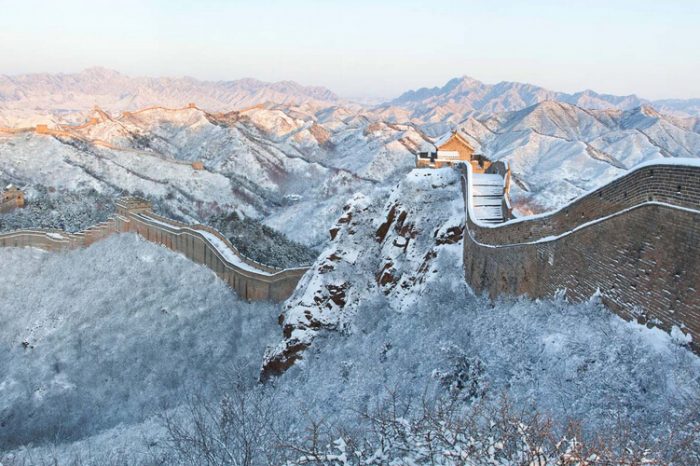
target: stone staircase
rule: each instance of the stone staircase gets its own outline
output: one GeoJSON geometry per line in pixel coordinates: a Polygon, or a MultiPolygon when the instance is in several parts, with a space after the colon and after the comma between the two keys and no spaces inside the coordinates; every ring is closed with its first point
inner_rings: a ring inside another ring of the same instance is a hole
{"type": "Polygon", "coordinates": [[[476,219],[483,223],[497,224],[505,221],[502,207],[504,198],[504,179],[501,175],[495,174],[472,174],[472,188],[474,212],[476,219]]]}

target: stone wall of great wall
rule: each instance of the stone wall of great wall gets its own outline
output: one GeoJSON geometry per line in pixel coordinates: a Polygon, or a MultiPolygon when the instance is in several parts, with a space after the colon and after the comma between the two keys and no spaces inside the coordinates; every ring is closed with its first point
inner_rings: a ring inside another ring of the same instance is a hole
{"type": "Polygon", "coordinates": [[[242,297],[248,300],[268,300],[280,302],[286,299],[291,294],[307,268],[279,269],[256,262],[242,256],[230,242],[216,230],[202,225],[187,225],[153,214],[148,204],[131,199],[118,201],[117,215],[105,222],[78,233],[69,233],[58,230],[20,230],[0,234],[0,247],[35,247],[50,251],[59,251],[85,247],[110,235],[123,232],[135,232],[147,240],[160,244],[184,255],[193,261],[206,266],[212,270],[242,297]]]}
{"type": "Polygon", "coordinates": [[[587,300],[599,290],[604,303],[623,318],[651,322],[667,330],[676,325],[692,336],[697,351],[700,338],[700,164],[660,164],[643,166],[582,197],[558,211],[542,216],[514,220],[498,225],[480,225],[470,216],[470,172],[463,179],[465,202],[467,212],[464,245],[465,278],[475,291],[491,294],[526,295],[533,298],[550,297],[560,290],[565,290],[567,298],[574,302],[587,300]]]}

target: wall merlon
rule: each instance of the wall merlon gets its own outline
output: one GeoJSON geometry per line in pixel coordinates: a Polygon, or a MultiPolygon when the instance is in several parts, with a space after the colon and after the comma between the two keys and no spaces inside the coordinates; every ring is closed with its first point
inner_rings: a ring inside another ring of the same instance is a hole
{"type": "Polygon", "coordinates": [[[187,225],[153,214],[149,202],[136,198],[122,198],[117,203],[117,215],[107,221],[93,226],[79,233],[70,233],[54,230],[22,230],[4,233],[0,233],[0,246],[15,247],[33,246],[50,251],[58,251],[84,247],[115,233],[135,232],[149,241],[164,245],[170,249],[183,254],[190,259],[211,269],[223,280],[235,289],[243,299],[282,301],[291,295],[302,275],[306,272],[307,268],[279,269],[259,264],[243,257],[229,241],[217,231],[209,227],[201,225],[187,225]],[[202,235],[203,230],[215,236],[244,264],[245,268],[227,260],[215,245],[202,235]]]}
{"type": "MultiPolygon", "coordinates": [[[[508,222],[500,225],[481,226],[467,215],[467,233],[464,240],[465,279],[478,292],[487,292],[493,296],[501,294],[526,295],[535,298],[552,296],[558,289],[566,289],[567,297],[573,301],[587,300],[597,289],[601,290],[603,302],[624,318],[633,318],[637,309],[643,310],[647,320],[658,319],[661,327],[667,330],[675,324],[690,333],[696,344],[700,342],[700,297],[696,290],[700,289],[700,166],[668,165],[642,167],[579,199],[562,209],[547,215],[508,222]]],[[[468,183],[463,183],[465,202],[468,202],[468,183]]]]}

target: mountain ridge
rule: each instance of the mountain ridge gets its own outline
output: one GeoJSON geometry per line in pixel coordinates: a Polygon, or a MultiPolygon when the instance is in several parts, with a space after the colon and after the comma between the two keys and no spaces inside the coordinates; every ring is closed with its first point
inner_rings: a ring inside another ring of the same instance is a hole
{"type": "Polygon", "coordinates": [[[650,105],[660,112],[681,117],[700,116],[700,98],[649,100],[633,94],[619,96],[587,89],[571,93],[556,91],[534,84],[514,81],[500,81],[492,85],[466,75],[450,79],[444,85],[407,90],[397,97],[375,105],[363,104],[341,97],[324,86],[306,86],[290,80],[267,82],[249,77],[233,80],[201,80],[190,76],[169,77],[130,76],[112,69],[96,66],[74,73],[34,73],[14,75],[0,75],[0,113],[27,113],[31,109],[64,115],[87,110],[96,105],[112,111],[123,111],[155,105],[178,107],[193,101],[210,111],[231,111],[263,103],[290,105],[308,104],[322,107],[340,105],[353,109],[362,109],[382,115],[388,120],[398,122],[417,121],[428,124],[455,123],[475,113],[493,113],[517,110],[548,100],[555,100],[590,109],[615,109],[626,110],[644,105],[650,105]]]}
{"type": "Polygon", "coordinates": [[[321,105],[337,104],[342,100],[329,89],[319,86],[305,86],[290,80],[269,83],[248,77],[232,81],[206,81],[188,77],[173,78],[169,77],[132,77],[106,68],[92,67],[77,73],[0,75],[0,110],[7,114],[7,119],[15,115],[39,115],[42,111],[53,114],[73,116],[97,106],[113,111],[126,111],[156,105],[171,107],[180,107],[195,102],[212,111],[229,111],[267,102],[296,105],[306,103],[321,105]]]}
{"type": "Polygon", "coordinates": [[[662,112],[679,116],[700,116],[700,99],[667,99],[651,100],[642,98],[634,94],[620,96],[587,89],[573,93],[554,91],[534,84],[511,81],[503,81],[493,84],[488,84],[466,75],[451,79],[443,87],[422,88],[406,91],[398,97],[378,106],[379,109],[398,107],[409,109],[413,118],[433,117],[447,112],[450,116],[449,121],[466,118],[471,113],[492,113],[517,110],[548,100],[554,100],[572,104],[589,109],[615,109],[626,110],[644,105],[650,105],[662,112]]]}

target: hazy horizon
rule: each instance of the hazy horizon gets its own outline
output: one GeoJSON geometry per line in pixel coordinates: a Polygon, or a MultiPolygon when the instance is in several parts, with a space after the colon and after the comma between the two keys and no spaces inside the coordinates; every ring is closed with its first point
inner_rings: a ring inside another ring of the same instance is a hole
{"type": "Polygon", "coordinates": [[[354,99],[391,99],[410,89],[441,86],[452,78],[467,75],[486,83],[505,81],[523,82],[568,93],[590,89],[603,94],[626,95],[633,94],[647,99],[700,98],[700,64],[695,47],[699,41],[700,3],[689,1],[666,3],[623,0],[610,5],[606,2],[539,2],[530,5],[508,0],[496,6],[482,1],[464,2],[437,1],[428,6],[416,1],[374,3],[363,0],[354,3],[299,1],[291,5],[272,0],[251,3],[208,0],[192,5],[179,1],[121,2],[118,7],[81,0],[50,4],[34,1],[7,3],[0,18],[0,74],[73,73],[98,65],[130,76],[173,77],[187,76],[206,81],[233,80],[249,77],[265,81],[291,80],[305,85],[326,87],[343,97],[354,99]]]}

